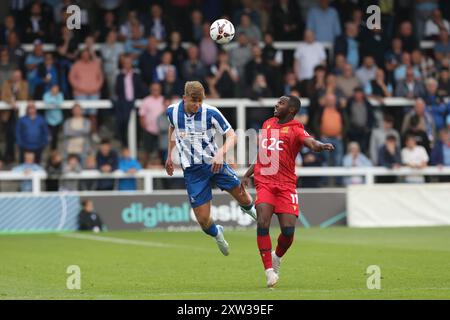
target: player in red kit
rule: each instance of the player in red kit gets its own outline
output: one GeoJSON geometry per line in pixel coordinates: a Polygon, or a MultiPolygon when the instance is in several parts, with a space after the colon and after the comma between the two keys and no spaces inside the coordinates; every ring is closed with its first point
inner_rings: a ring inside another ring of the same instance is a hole
{"type": "Polygon", "coordinates": [[[256,162],[249,168],[241,182],[242,192],[248,186],[251,175],[254,174],[254,181],[256,189],[257,233],[257,243],[265,270],[268,287],[273,287],[278,282],[281,259],[293,242],[296,222],[299,214],[298,197],[296,190],[295,158],[304,145],[315,152],[328,151],[334,151],[334,145],[317,141],[306,132],[302,124],[294,119],[301,106],[300,99],[294,96],[281,96],[275,107],[274,116],[264,122],[258,143],[258,156],[256,162]],[[277,214],[281,230],[276,248],[273,252],[269,231],[271,218],[274,213],[277,214]]]}

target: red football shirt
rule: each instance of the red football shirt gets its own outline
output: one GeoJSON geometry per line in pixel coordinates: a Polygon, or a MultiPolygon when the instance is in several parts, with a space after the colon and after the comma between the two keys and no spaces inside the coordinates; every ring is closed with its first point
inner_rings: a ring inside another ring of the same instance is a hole
{"type": "Polygon", "coordinates": [[[254,176],[255,184],[261,183],[270,184],[281,184],[296,185],[297,177],[295,173],[295,161],[296,157],[303,145],[304,139],[311,136],[305,130],[303,125],[295,120],[282,124],[278,123],[279,118],[273,117],[264,122],[261,133],[258,140],[258,155],[254,170],[254,176]]]}

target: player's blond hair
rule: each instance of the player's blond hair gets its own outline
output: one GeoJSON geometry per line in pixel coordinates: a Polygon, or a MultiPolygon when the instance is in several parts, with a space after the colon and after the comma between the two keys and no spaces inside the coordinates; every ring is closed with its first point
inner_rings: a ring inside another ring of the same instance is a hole
{"type": "Polygon", "coordinates": [[[205,90],[202,84],[198,81],[187,81],[185,85],[184,91],[184,95],[192,98],[196,100],[201,99],[199,100],[204,100],[205,98],[205,90]]]}

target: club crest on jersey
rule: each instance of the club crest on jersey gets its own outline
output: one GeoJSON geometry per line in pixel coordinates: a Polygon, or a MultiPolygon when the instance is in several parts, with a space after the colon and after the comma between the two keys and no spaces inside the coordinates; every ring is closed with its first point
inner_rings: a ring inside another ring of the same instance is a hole
{"type": "Polygon", "coordinates": [[[289,129],[289,127],[284,127],[281,129],[281,133],[288,133],[289,129]]]}
{"type": "Polygon", "coordinates": [[[268,130],[271,126],[270,123],[267,127],[268,130]]]}

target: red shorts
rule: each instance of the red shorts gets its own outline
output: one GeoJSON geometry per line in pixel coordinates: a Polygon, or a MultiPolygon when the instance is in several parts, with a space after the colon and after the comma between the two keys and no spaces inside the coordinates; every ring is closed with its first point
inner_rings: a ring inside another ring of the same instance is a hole
{"type": "Polygon", "coordinates": [[[295,185],[284,186],[282,185],[270,184],[270,185],[261,183],[256,185],[256,197],[255,204],[264,203],[271,204],[274,208],[274,213],[292,214],[298,217],[299,213],[298,197],[295,185]]]}

